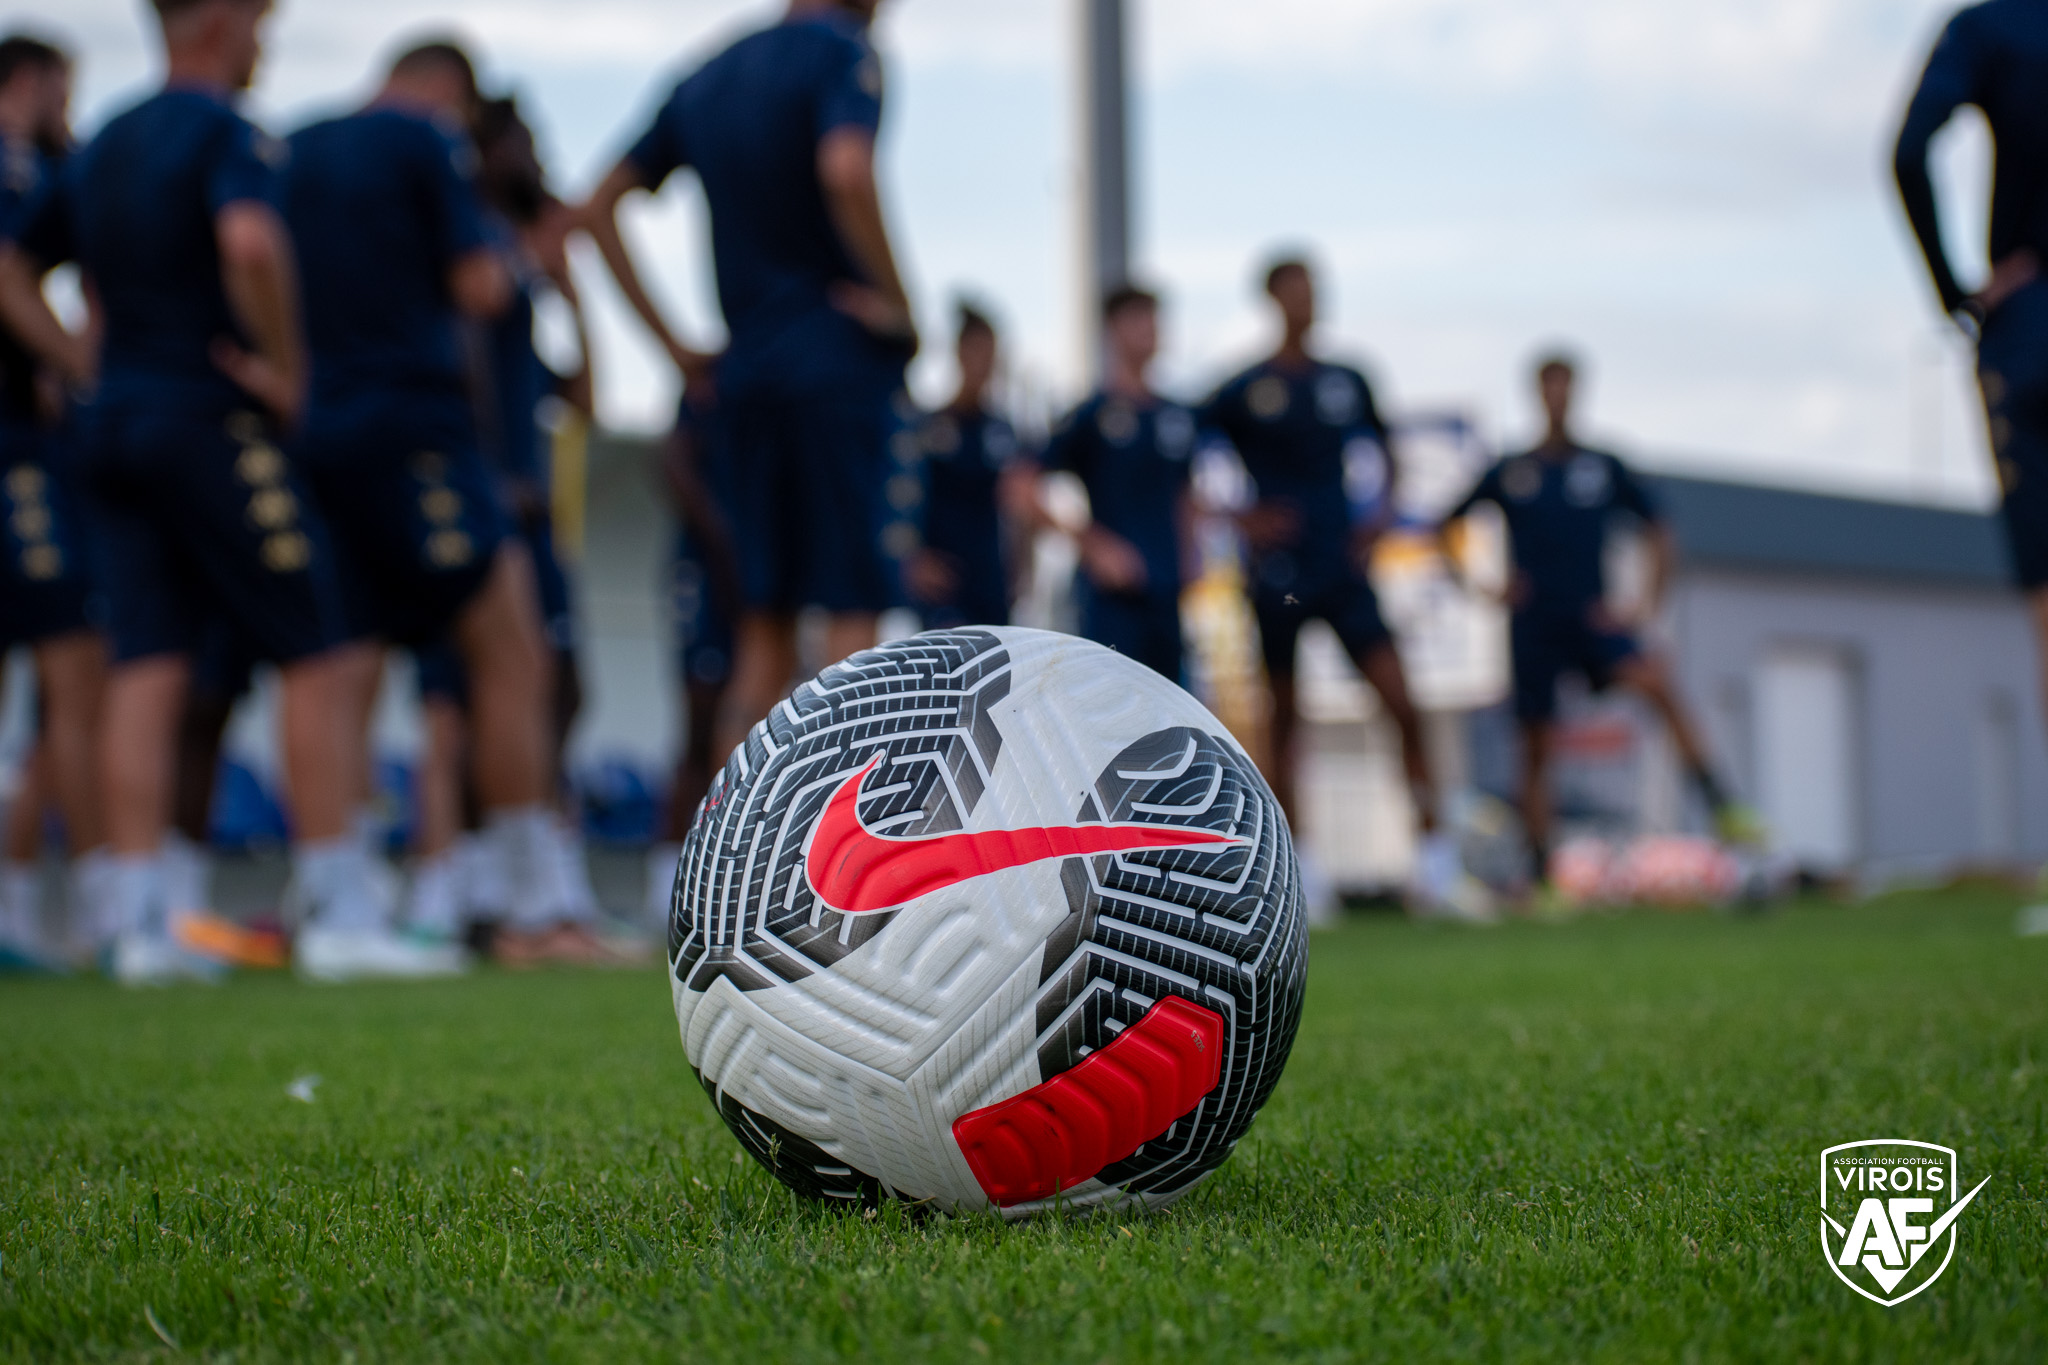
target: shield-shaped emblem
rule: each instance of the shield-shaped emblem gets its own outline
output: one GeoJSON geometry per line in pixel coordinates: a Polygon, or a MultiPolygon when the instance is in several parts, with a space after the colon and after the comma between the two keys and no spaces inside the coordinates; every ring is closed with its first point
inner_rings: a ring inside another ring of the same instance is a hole
{"type": "Polygon", "coordinates": [[[1962,1194],[1956,1151],[1937,1144],[1901,1139],[1868,1139],[1827,1148],[1821,1155],[1821,1243],[1830,1268],[1850,1289],[1883,1306],[1896,1306],[1927,1288],[1947,1269],[1956,1249],[1958,1219],[1989,1178],[1962,1194]]]}

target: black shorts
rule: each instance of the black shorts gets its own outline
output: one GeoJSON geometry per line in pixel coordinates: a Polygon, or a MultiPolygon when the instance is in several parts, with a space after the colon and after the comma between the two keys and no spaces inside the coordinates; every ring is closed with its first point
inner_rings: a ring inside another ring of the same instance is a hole
{"type": "Polygon", "coordinates": [[[1320,619],[1328,623],[1353,661],[1363,661],[1369,654],[1393,638],[1381,612],[1375,591],[1362,572],[1347,564],[1312,576],[1293,572],[1291,563],[1277,566],[1269,556],[1254,566],[1251,600],[1259,628],[1263,660],[1269,678],[1293,678],[1300,630],[1310,621],[1320,619]]]}
{"type": "Polygon", "coordinates": [[[477,445],[471,406],[465,398],[389,391],[371,394],[315,411],[304,446],[309,483],[332,532],[350,633],[356,637],[373,636],[406,646],[420,646],[442,636],[486,581],[508,529],[493,480],[477,445]]]}
{"type": "Polygon", "coordinates": [[[814,394],[760,394],[735,398],[724,409],[731,459],[730,505],[744,607],[782,614],[813,606],[831,612],[878,612],[902,604],[900,563],[919,546],[917,523],[923,493],[916,466],[919,450],[898,389],[814,394]]]}
{"type": "Polygon", "coordinates": [[[1979,376],[2002,495],[2002,508],[2016,580],[2029,592],[2048,586],[2048,281],[2036,281],[2009,298],[1985,323],[1979,354],[1979,376]]]}
{"type": "Polygon", "coordinates": [[[97,409],[83,425],[79,454],[96,577],[105,594],[115,662],[194,651],[210,621],[223,621],[260,658],[284,664],[329,649],[346,638],[338,579],[325,524],[309,497],[297,461],[278,444],[266,419],[248,411],[122,405],[97,409]]]}
{"type": "Polygon", "coordinates": [[[1558,710],[1558,683],[1568,672],[1583,675],[1594,692],[1604,691],[1612,683],[1619,668],[1642,653],[1634,636],[1594,625],[1590,608],[1581,611],[1528,609],[1514,612],[1510,625],[1514,702],[1517,718],[1530,723],[1553,720],[1558,710]]]}
{"type": "Polygon", "coordinates": [[[91,625],[93,596],[77,506],[59,477],[57,435],[40,427],[0,420],[0,652],[17,645],[31,645],[87,629],[91,625]]]}

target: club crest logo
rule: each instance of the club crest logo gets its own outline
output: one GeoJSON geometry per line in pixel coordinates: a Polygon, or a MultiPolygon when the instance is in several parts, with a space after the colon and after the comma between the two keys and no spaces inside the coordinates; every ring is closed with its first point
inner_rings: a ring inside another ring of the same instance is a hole
{"type": "Polygon", "coordinates": [[[1830,1269],[1852,1290],[1885,1307],[1895,1306],[1921,1292],[1942,1275],[1955,1255],[1958,1219],[1991,1177],[1962,1194],[1956,1151],[1940,1145],[1904,1139],[1868,1139],[1827,1148],[1821,1155],[1821,1241],[1830,1269]]]}

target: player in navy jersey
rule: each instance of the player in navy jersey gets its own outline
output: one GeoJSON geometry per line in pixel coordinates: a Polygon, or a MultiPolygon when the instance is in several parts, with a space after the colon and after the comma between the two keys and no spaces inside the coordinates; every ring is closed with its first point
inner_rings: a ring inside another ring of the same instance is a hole
{"type": "Polygon", "coordinates": [[[1464,903],[1455,841],[1438,830],[1439,809],[1422,730],[1399,655],[1364,568],[1373,543],[1392,518],[1395,471],[1390,435],[1366,378],[1357,370],[1317,359],[1310,348],[1317,319],[1316,281],[1306,262],[1291,257],[1272,264],[1263,285],[1280,318],[1283,338],[1275,354],[1225,383],[1199,412],[1204,427],[1225,437],[1241,457],[1258,499],[1240,521],[1250,550],[1249,587],[1273,702],[1271,726],[1272,786],[1291,818],[1295,815],[1296,657],[1300,630],[1311,619],[1327,621],[1358,670],[1376,690],[1398,732],[1409,785],[1424,836],[1415,887],[1419,910],[1454,911],[1464,903]]]}
{"type": "Polygon", "coordinates": [[[866,28],[880,0],[792,0],[783,22],[740,39],[682,82],[584,208],[586,221],[631,304],[687,376],[701,378],[711,362],[680,344],[645,292],[617,228],[618,205],[634,190],[658,190],[678,169],[694,169],[708,199],[719,298],[731,340],[716,369],[719,400],[732,448],[732,508],[743,595],[735,665],[716,742],[729,751],[789,688],[796,666],[795,617],[800,608],[817,607],[828,613],[826,652],[835,660],[874,643],[877,615],[900,599],[899,564],[916,544],[889,542],[890,442],[902,427],[898,407],[905,364],[917,348],[912,316],[885,225],[874,175],[875,140],[882,114],[883,76],[866,28]]]}
{"type": "Polygon", "coordinates": [[[963,303],[956,338],[959,385],[951,402],[923,422],[919,436],[926,478],[924,550],[915,578],[926,629],[1009,622],[1012,598],[1004,508],[1019,501],[1018,481],[1026,469],[1015,431],[1007,420],[989,410],[989,391],[998,367],[999,343],[995,326],[985,313],[963,303]]]}
{"type": "Polygon", "coordinates": [[[366,891],[351,859],[346,788],[348,673],[330,545],[282,440],[301,417],[305,376],[291,244],[278,211],[285,149],[243,120],[232,107],[257,67],[265,0],[155,0],[169,62],[165,89],[112,120],[68,166],[60,191],[45,198],[0,266],[0,304],[24,340],[83,389],[97,385],[78,450],[114,651],[103,723],[103,790],[115,868],[108,881],[120,932],[112,954],[115,975],[133,981],[170,979],[204,971],[170,933],[159,853],[169,812],[175,736],[197,630],[210,615],[226,615],[281,672],[284,763],[295,825],[294,877],[310,930],[340,932],[357,921],[366,891]],[[42,304],[35,285],[43,267],[76,259],[105,325],[100,355],[68,334],[42,304]]]}
{"type": "MultiPolygon", "coordinates": [[[[549,194],[533,135],[512,98],[482,100],[475,126],[479,192],[512,271],[514,288],[508,309],[482,327],[482,360],[476,376],[481,443],[515,534],[533,563],[546,643],[553,663],[546,780],[549,792],[561,795],[563,752],[582,696],[568,576],[555,550],[551,510],[552,456],[541,426],[543,405],[558,399],[588,419],[592,414],[592,380],[582,318],[565,253],[569,210],[549,194]],[[579,343],[580,369],[559,376],[540,358],[535,341],[536,304],[549,295],[566,307],[579,343]]],[[[509,881],[490,865],[490,850],[457,833],[477,815],[473,790],[465,794],[463,755],[469,751],[469,690],[457,643],[446,636],[417,654],[428,744],[418,772],[420,855],[414,874],[406,917],[409,929],[431,937],[452,937],[468,922],[498,923],[491,940],[495,956],[514,965],[538,962],[611,962],[617,953],[591,929],[601,915],[578,835],[557,810],[541,854],[553,864],[558,900],[549,923],[529,928],[501,923],[515,907],[506,903],[509,881]]]]}
{"type": "MultiPolygon", "coordinates": [[[[1548,424],[1544,440],[1532,450],[1498,461],[1444,521],[1446,529],[1484,501],[1498,505],[1506,519],[1514,571],[1508,588],[1514,705],[1523,738],[1522,813],[1538,880],[1547,876],[1552,820],[1548,785],[1560,681],[1568,672],[1582,675],[1596,692],[1617,683],[1645,697],[1668,728],[1688,775],[1716,819],[1723,837],[1744,842],[1756,837],[1750,816],[1732,803],[1662,660],[1645,652],[1627,621],[1618,618],[1608,604],[1604,553],[1616,514],[1631,515],[1648,530],[1653,565],[1641,619],[1654,620],[1675,558],[1675,545],[1654,501],[1626,465],[1612,455],[1580,446],[1570,425],[1576,366],[1564,356],[1551,356],[1538,364],[1537,381],[1548,424]]],[[[1446,546],[1445,561],[1457,564],[1446,546]]]]}
{"type": "MultiPolygon", "coordinates": [[[[450,634],[463,663],[474,742],[469,750],[488,843],[508,872],[511,932],[546,938],[575,913],[561,879],[547,779],[546,717],[551,687],[529,553],[512,537],[479,438],[476,393],[460,339],[462,327],[502,317],[515,293],[505,253],[489,234],[475,179],[478,155],[468,133],[478,102],[473,65],[455,44],[434,41],[401,54],[367,108],[305,128],[293,136],[287,211],[307,277],[307,323],[313,361],[306,462],[335,535],[355,634],[377,642],[416,647],[450,634]]],[[[364,735],[381,670],[379,649],[353,650],[356,734],[364,735]]]]}
{"type": "Polygon", "coordinates": [[[2045,700],[2048,696],[2048,280],[2042,272],[2048,263],[2048,5],[2038,0],[1992,0],[1960,11],[1945,28],[1910,105],[1897,143],[1896,174],[1909,219],[1928,264],[1941,306],[1979,340],[1979,374],[2016,580],[2028,596],[2040,646],[2045,700]],[[1997,153],[1989,225],[1990,275],[1974,294],[1959,284],[1942,242],[1939,210],[1927,158],[1932,137],[1965,104],[1979,108],[1989,122],[1997,153]]]}
{"type": "Polygon", "coordinates": [[[1103,388],[1056,424],[1045,451],[1045,469],[1074,473],[1089,493],[1091,521],[1080,531],[1081,572],[1077,586],[1083,635],[1138,660],[1177,683],[1184,681],[1184,648],[1179,606],[1184,577],[1190,468],[1197,437],[1196,416],[1187,408],[1157,395],[1150,387],[1148,372],[1159,347],[1157,295],[1128,284],[1109,292],[1103,307],[1107,365],[1103,388]]]}
{"type": "MultiPolygon", "coordinates": [[[[27,810],[29,847],[0,871],[0,970],[11,959],[33,967],[57,962],[61,951],[45,937],[40,910],[40,833],[46,802],[61,810],[74,869],[73,898],[88,913],[105,865],[94,748],[105,669],[105,645],[88,618],[90,587],[59,425],[65,415],[37,357],[6,328],[0,326],[0,657],[15,646],[31,647],[39,698],[40,734],[24,770],[41,780],[25,783],[15,802],[27,810]]],[[[0,238],[13,238],[40,196],[49,191],[71,144],[68,122],[70,63],[62,52],[36,39],[19,35],[0,39],[0,238]]]]}

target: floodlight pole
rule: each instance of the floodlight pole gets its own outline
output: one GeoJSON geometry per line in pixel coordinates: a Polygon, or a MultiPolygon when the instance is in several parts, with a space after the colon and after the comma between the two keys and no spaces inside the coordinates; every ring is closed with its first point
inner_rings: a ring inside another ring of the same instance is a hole
{"type": "Polygon", "coordinates": [[[1100,305],[1107,292],[1130,279],[1130,173],[1125,0],[1078,0],[1081,14],[1081,120],[1084,167],[1082,217],[1082,323],[1093,374],[1102,370],[1100,305]]]}

